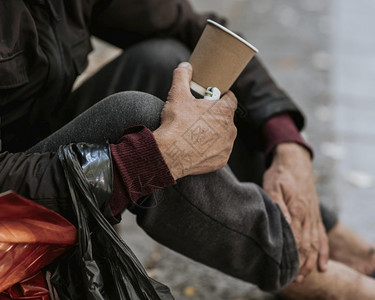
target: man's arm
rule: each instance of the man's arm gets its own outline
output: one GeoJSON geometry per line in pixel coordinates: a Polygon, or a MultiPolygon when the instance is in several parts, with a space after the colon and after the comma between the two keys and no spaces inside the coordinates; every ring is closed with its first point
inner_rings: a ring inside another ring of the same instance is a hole
{"type": "Polygon", "coordinates": [[[129,132],[126,147],[139,149],[140,153],[134,153],[124,150],[125,144],[111,145],[115,166],[115,176],[114,183],[118,188],[116,194],[111,198],[117,200],[110,203],[113,209],[116,202],[116,212],[119,213],[127,204],[136,202],[140,197],[150,193],[157,187],[161,188],[172,184],[181,177],[206,173],[222,168],[228,161],[233,145],[237,130],[234,124],[234,112],[237,106],[237,100],[231,92],[226,93],[218,101],[212,101],[194,98],[190,91],[190,84],[192,73],[192,66],[187,63],[183,63],[174,71],[172,86],[161,116],[161,126],[153,132],[153,137],[147,129],[140,130],[134,127],[134,132],[129,132]],[[128,165],[129,158],[138,161],[138,164],[128,165]]]}
{"type": "Polygon", "coordinates": [[[265,123],[262,128],[263,144],[265,148],[268,165],[270,166],[264,175],[263,182],[263,187],[272,199],[279,205],[291,226],[293,230],[299,250],[301,267],[300,274],[297,278],[298,282],[304,278],[318,261],[318,266],[320,271],[325,271],[329,256],[328,239],[323,226],[319,208],[319,202],[315,186],[312,162],[312,150],[303,139],[298,130],[287,114],[283,114],[272,118],[265,123]]]}
{"type": "Polygon", "coordinates": [[[61,165],[56,155],[52,153],[35,154],[27,155],[23,153],[14,153],[2,152],[0,155],[0,192],[4,192],[8,190],[13,190],[21,195],[38,203],[68,218],[70,211],[69,206],[70,197],[68,188],[61,165]]]}
{"type": "MultiPolygon", "coordinates": [[[[82,169],[92,187],[101,208],[105,215],[113,222],[118,222],[112,217],[118,215],[129,203],[135,202],[141,197],[151,193],[157,189],[176,184],[158,149],[152,132],[142,125],[126,130],[124,135],[117,144],[102,145],[83,143],[71,144],[73,150],[80,159],[82,169]],[[126,174],[122,178],[120,174],[126,174]]],[[[0,156],[0,192],[11,190],[60,214],[71,221],[75,220],[72,213],[70,193],[61,163],[57,154],[52,152],[30,154],[2,152],[0,156]]]]}
{"type": "MultiPolygon", "coordinates": [[[[130,203],[135,202],[141,197],[149,194],[158,189],[174,184],[177,179],[187,175],[207,173],[223,167],[227,162],[232,149],[236,133],[236,129],[233,118],[237,103],[236,97],[230,92],[214,103],[208,100],[197,100],[191,95],[189,85],[191,79],[192,71],[190,64],[185,63],[175,70],[172,87],[166,104],[162,114],[162,124],[154,133],[142,126],[133,127],[125,131],[124,135],[116,144],[102,145],[79,143],[73,147],[82,161],[82,169],[94,187],[104,186],[106,190],[102,195],[110,194],[109,204],[113,215],[117,215],[130,203]],[[219,122],[225,122],[225,129],[214,131],[210,130],[219,122]],[[103,164],[98,164],[96,158],[103,159],[109,160],[103,164]],[[112,170],[115,170],[114,175],[114,187],[112,187],[112,170]],[[110,159],[109,149],[111,149],[113,160],[110,159]],[[211,147],[206,149],[207,142],[211,147]],[[205,149],[203,153],[198,150],[205,149]]],[[[0,157],[0,192],[12,190],[61,214],[71,220],[70,194],[61,164],[55,153],[38,153],[30,154],[1,152],[0,157]]]]}

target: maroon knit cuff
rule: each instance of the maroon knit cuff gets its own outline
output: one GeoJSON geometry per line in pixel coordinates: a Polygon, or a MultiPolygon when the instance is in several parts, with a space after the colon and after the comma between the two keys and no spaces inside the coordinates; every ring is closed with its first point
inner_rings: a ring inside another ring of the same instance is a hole
{"type": "Polygon", "coordinates": [[[311,157],[313,157],[313,151],[311,147],[307,144],[299,132],[291,117],[286,113],[284,113],[273,117],[266,121],[262,128],[263,148],[265,153],[267,157],[271,156],[273,151],[277,145],[282,143],[291,142],[297,143],[306,148],[310,153],[311,157]]]}
{"type": "Polygon", "coordinates": [[[110,202],[111,209],[114,216],[122,212],[128,204],[135,203],[142,197],[150,194],[156,190],[172,185],[176,183],[165,162],[155,140],[152,132],[144,126],[135,126],[125,130],[124,136],[115,144],[110,145],[113,163],[113,193],[110,202]]]}

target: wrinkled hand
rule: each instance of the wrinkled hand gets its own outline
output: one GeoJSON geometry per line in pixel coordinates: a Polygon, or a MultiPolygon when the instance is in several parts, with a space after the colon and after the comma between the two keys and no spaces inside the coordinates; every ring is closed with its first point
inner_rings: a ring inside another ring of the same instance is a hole
{"type": "Polygon", "coordinates": [[[236,128],[233,121],[234,117],[234,112],[237,106],[237,100],[233,93],[229,91],[222,96],[219,100],[215,101],[194,98],[190,91],[190,84],[192,73],[192,68],[190,64],[186,63],[182,63],[174,70],[172,86],[161,116],[161,126],[154,133],[156,141],[166,163],[175,179],[188,175],[194,175],[206,173],[222,168],[227,162],[229,158],[237,132],[236,128]]]}
{"type": "Polygon", "coordinates": [[[300,282],[309,274],[316,264],[320,271],[325,271],[329,255],[328,239],[323,225],[320,213],[319,202],[315,186],[313,170],[310,155],[306,149],[294,143],[285,143],[277,145],[271,167],[266,172],[263,179],[263,188],[268,194],[280,207],[291,227],[294,234],[299,252],[300,268],[299,276],[297,276],[296,281],[300,282]]]}

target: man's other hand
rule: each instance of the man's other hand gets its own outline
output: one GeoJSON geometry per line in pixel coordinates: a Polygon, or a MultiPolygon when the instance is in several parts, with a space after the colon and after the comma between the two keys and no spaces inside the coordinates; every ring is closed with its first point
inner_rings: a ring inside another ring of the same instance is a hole
{"type": "Polygon", "coordinates": [[[229,158],[237,132],[234,122],[234,112],[237,106],[237,100],[233,93],[229,91],[222,96],[219,100],[213,101],[194,98],[190,90],[190,83],[192,76],[192,66],[188,63],[182,63],[174,70],[172,86],[161,116],[161,126],[154,133],[158,146],[174,178],[177,179],[187,175],[194,175],[206,173],[222,168],[227,162],[229,158]]]}
{"type": "Polygon", "coordinates": [[[316,264],[320,271],[325,271],[329,256],[329,252],[328,239],[322,221],[319,207],[319,203],[315,185],[313,169],[309,152],[303,147],[294,143],[282,143],[277,146],[275,152],[271,166],[266,172],[263,179],[263,187],[270,197],[274,201],[278,204],[292,228],[299,251],[300,267],[300,272],[296,279],[299,282],[308,275],[316,264]]]}

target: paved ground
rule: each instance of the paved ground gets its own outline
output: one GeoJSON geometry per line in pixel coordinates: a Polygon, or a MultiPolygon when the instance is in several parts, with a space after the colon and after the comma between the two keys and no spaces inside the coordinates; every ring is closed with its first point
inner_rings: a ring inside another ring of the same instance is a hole
{"type": "Polygon", "coordinates": [[[375,161],[374,157],[375,149],[375,104],[374,97],[375,59],[375,39],[371,38],[375,23],[373,16],[375,9],[375,2],[370,0],[361,0],[355,4],[351,1],[346,0],[341,2],[337,1],[336,9],[332,16],[334,32],[332,39],[332,51],[331,88],[334,102],[332,108],[334,119],[333,128],[335,132],[337,147],[341,159],[337,160],[335,166],[335,188],[339,202],[339,212],[344,221],[367,237],[375,241],[375,203],[374,199],[375,193],[375,161]]]}
{"type": "MultiPolygon", "coordinates": [[[[191,0],[198,11],[215,10],[229,18],[231,29],[241,32],[260,50],[259,55],[279,83],[292,97],[307,115],[307,126],[304,132],[305,137],[315,150],[315,166],[319,195],[322,201],[337,211],[342,219],[364,235],[375,240],[375,206],[374,195],[375,159],[372,159],[375,148],[375,132],[372,127],[375,116],[375,105],[373,93],[373,80],[375,76],[375,41],[373,37],[375,1],[363,0],[355,2],[347,0],[261,0],[191,0]]],[[[121,231],[124,237],[146,267],[151,275],[170,286],[177,299],[217,299],[230,300],[273,299],[272,295],[262,293],[255,287],[234,279],[191,261],[159,245],[146,236],[135,224],[133,216],[125,213],[121,231]]],[[[110,56],[119,53],[104,46],[100,43],[95,43],[97,49],[88,73],[110,56]]]]}

